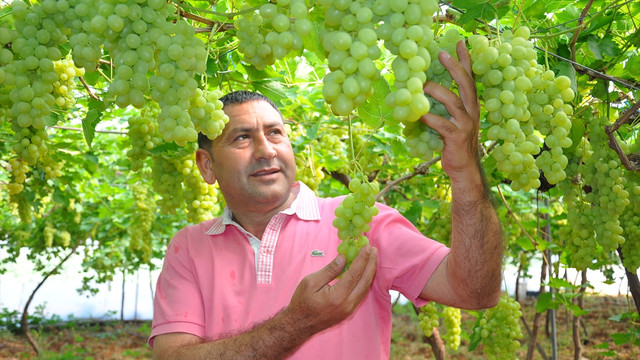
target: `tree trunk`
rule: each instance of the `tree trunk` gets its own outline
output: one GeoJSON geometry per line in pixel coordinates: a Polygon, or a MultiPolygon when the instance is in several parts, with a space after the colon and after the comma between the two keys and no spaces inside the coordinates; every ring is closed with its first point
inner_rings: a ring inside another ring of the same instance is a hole
{"type": "Polygon", "coordinates": [[[38,345],[36,341],[31,334],[30,329],[28,322],[28,309],[36,293],[41,287],[48,278],[56,273],[65,262],[76,252],[77,245],[68,255],[64,257],[56,267],[47,273],[41,281],[36,287],[31,294],[26,303],[22,315],[21,320],[21,324],[22,330],[29,343],[37,354],[40,354],[40,350],[38,345]]]}
{"type": "MultiPolygon", "coordinates": [[[[628,283],[629,288],[631,293],[636,307],[636,311],[640,314],[640,281],[637,274],[630,272],[625,266],[625,272],[627,277],[628,283]]],[[[617,251],[621,260],[621,263],[623,263],[624,257],[621,247],[618,247],[617,251]]]]}
{"type": "MultiPolygon", "coordinates": [[[[574,360],[581,360],[582,356],[582,344],[580,338],[580,330],[581,316],[574,316],[572,329],[573,333],[574,353],[574,360]]],[[[587,282],[587,271],[586,269],[582,271],[582,277],[581,282],[582,286],[579,291],[578,302],[578,306],[582,309],[584,305],[584,298],[585,286],[587,282]]]]}
{"type": "MultiPolygon", "coordinates": [[[[536,347],[540,354],[543,359],[544,360],[548,360],[548,357],[545,352],[540,343],[536,343],[536,347]]],[[[523,314],[521,317],[521,320],[524,326],[528,336],[531,337],[531,330],[530,330],[525,318],[523,314]]]]}
{"type": "MultiPolygon", "coordinates": [[[[542,313],[536,312],[534,316],[533,327],[530,336],[527,352],[526,360],[532,360],[536,348],[538,332],[540,327],[540,319],[542,313]]],[[[547,263],[543,260],[541,267],[541,274],[540,281],[539,296],[543,294],[546,290],[544,284],[547,274],[547,263]]]]}
{"type": "Polygon", "coordinates": [[[446,360],[446,355],[445,346],[443,341],[439,334],[438,328],[434,328],[431,336],[427,337],[423,335],[423,340],[431,346],[434,356],[436,360],[446,360]]]}
{"type": "Polygon", "coordinates": [[[125,293],[125,289],[126,271],[124,267],[123,266],[122,273],[123,278],[122,281],[122,287],[121,304],[120,319],[121,323],[124,323],[124,311],[125,293]]]}
{"type": "MultiPolygon", "coordinates": [[[[520,303],[521,299],[519,299],[519,285],[522,271],[523,265],[521,261],[520,263],[517,272],[515,283],[515,301],[520,303]]],[[[526,292],[525,295],[526,297],[526,292]]]]}

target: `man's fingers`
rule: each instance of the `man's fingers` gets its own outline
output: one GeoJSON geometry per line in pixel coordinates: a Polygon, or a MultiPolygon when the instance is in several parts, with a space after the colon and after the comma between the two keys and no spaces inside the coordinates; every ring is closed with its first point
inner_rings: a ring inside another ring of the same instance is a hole
{"type": "Polygon", "coordinates": [[[358,292],[367,291],[372,281],[375,272],[377,261],[377,250],[375,250],[369,245],[365,245],[360,251],[348,269],[334,287],[335,290],[341,292],[348,297],[357,290],[358,292]],[[373,269],[371,266],[372,258],[374,258],[373,263],[373,269]]]}
{"type": "MultiPolygon", "coordinates": [[[[444,104],[449,114],[453,117],[452,122],[456,123],[459,127],[465,119],[468,118],[467,110],[459,97],[455,93],[439,84],[428,81],[424,87],[424,92],[444,104]]],[[[426,122],[432,122],[434,118],[434,114],[427,113],[423,118],[423,122],[429,126],[432,125],[426,122]]],[[[434,129],[438,130],[436,127],[432,126],[434,129]]]]}
{"type": "Polygon", "coordinates": [[[313,274],[314,286],[318,287],[313,290],[318,290],[333,280],[338,277],[343,270],[346,264],[346,260],[343,254],[339,254],[335,259],[320,270],[313,274]]]}
{"type": "Polygon", "coordinates": [[[473,78],[472,65],[471,58],[468,50],[467,49],[463,40],[460,40],[457,44],[456,50],[459,60],[459,61],[465,70],[466,70],[469,77],[473,78]]]}
{"type": "Polygon", "coordinates": [[[471,59],[468,51],[462,39],[457,45],[457,55],[460,60],[458,61],[447,53],[443,51],[440,52],[439,59],[442,64],[449,72],[452,78],[458,86],[458,91],[464,107],[473,120],[479,119],[480,110],[475,82],[471,66],[471,59]]]}
{"type": "Polygon", "coordinates": [[[363,271],[357,284],[353,289],[351,294],[351,298],[355,303],[359,304],[369,291],[375,275],[377,267],[377,248],[371,248],[366,266],[363,271]]]}

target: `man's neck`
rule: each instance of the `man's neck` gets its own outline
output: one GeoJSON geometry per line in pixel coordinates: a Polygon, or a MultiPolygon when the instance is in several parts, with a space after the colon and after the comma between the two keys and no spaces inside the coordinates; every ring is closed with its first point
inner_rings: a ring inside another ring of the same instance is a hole
{"type": "Polygon", "coordinates": [[[265,208],[260,208],[256,211],[237,212],[232,208],[230,207],[232,219],[245,229],[247,231],[255,236],[256,238],[261,240],[265,230],[272,218],[282,211],[290,207],[297,195],[292,191],[286,201],[278,206],[273,207],[273,209],[268,211],[264,211],[265,208]]]}

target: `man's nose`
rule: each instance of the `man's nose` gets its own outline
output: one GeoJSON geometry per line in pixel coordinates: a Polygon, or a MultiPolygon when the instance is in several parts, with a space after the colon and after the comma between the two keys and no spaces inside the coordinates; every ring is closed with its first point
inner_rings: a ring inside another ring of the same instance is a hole
{"type": "Polygon", "coordinates": [[[275,157],[277,153],[275,149],[273,144],[269,141],[265,135],[262,135],[257,137],[255,141],[254,148],[255,157],[258,159],[262,158],[263,159],[269,160],[275,157]]]}

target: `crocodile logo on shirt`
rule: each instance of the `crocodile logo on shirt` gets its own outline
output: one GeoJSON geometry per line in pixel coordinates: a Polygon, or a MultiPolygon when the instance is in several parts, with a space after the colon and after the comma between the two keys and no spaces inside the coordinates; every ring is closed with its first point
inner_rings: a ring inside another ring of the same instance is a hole
{"type": "Polygon", "coordinates": [[[320,257],[324,256],[325,252],[320,250],[316,250],[318,249],[311,251],[311,256],[314,257],[320,257]]]}

